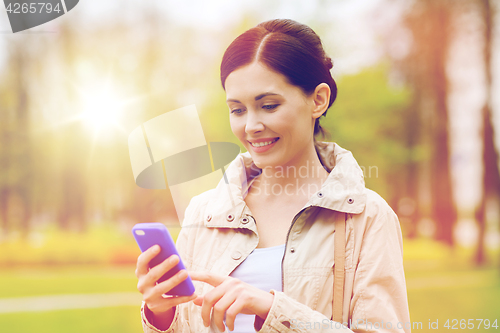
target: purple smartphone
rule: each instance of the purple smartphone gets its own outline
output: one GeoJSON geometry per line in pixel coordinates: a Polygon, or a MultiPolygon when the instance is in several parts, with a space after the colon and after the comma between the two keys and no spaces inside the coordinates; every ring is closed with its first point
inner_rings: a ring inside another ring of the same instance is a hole
{"type": "MultiPolygon", "coordinates": [[[[132,230],[133,235],[142,252],[157,244],[159,245],[161,249],[159,254],[151,260],[149,266],[151,268],[159,264],[172,255],[175,254],[180,257],[176,249],[172,238],[166,227],[160,223],[139,223],[134,226],[132,230]]],[[[188,278],[165,294],[173,296],[189,296],[194,293],[195,289],[190,277],[188,275],[188,278]]],[[[181,259],[177,265],[162,276],[156,283],[159,283],[168,279],[174,275],[179,271],[186,268],[185,267],[181,259]]]]}

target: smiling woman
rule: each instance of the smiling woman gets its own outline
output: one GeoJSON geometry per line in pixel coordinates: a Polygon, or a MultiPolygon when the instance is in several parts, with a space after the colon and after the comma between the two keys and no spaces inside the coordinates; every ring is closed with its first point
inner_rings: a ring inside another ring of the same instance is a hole
{"type": "Polygon", "coordinates": [[[248,151],[237,156],[216,188],[193,198],[188,206],[176,246],[196,287],[196,293],[190,296],[169,298],[162,296],[189,276],[182,271],[165,281],[157,284],[158,278],[173,268],[178,258],[170,258],[150,270],[148,265],[158,252],[158,247],[153,247],[139,255],[137,265],[138,289],[143,295],[142,319],[144,332],[206,332],[232,330],[239,333],[262,332],[408,332],[409,315],[402,259],[402,234],[397,216],[381,197],[364,186],[363,172],[350,152],[331,142],[318,142],[314,137],[322,133],[319,121],[335,100],[337,89],[330,72],[332,61],[324,52],[320,39],[312,29],[295,21],[278,19],[259,24],[234,40],[224,54],[221,65],[221,83],[225,90],[231,129],[248,151]]]}

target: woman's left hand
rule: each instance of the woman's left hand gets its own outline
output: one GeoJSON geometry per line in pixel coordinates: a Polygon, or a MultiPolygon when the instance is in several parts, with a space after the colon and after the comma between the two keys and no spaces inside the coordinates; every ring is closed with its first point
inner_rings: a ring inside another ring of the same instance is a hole
{"type": "Polygon", "coordinates": [[[204,295],[200,296],[193,300],[195,304],[202,307],[202,315],[203,323],[207,328],[210,324],[210,315],[212,311],[213,319],[215,324],[222,333],[225,329],[224,322],[224,314],[227,326],[231,332],[234,328],[234,322],[236,315],[240,313],[247,314],[255,314],[263,320],[267,317],[274,299],[274,295],[245,283],[238,279],[226,276],[221,276],[204,272],[189,272],[191,279],[207,283],[215,287],[214,289],[204,295]]]}

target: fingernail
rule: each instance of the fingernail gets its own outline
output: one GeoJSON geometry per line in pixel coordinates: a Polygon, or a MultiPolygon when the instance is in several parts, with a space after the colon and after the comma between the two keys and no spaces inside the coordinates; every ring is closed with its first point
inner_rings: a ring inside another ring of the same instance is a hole
{"type": "Polygon", "coordinates": [[[155,253],[160,251],[160,246],[158,245],[154,245],[153,249],[153,253],[154,251],[155,253]]]}

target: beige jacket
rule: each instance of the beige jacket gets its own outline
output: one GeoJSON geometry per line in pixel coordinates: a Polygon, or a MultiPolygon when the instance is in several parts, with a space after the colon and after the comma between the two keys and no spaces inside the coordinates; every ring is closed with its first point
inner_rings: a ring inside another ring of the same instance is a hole
{"type": "MultiPolygon", "coordinates": [[[[410,323],[402,256],[402,236],[397,215],[377,193],[365,188],[363,172],[350,152],[333,143],[327,143],[324,148],[317,144],[316,148],[322,164],[329,170],[329,175],[322,187],[309,201],[291,222],[282,265],[283,279],[283,292],[271,291],[275,297],[270,311],[259,332],[410,332],[410,323]],[[342,214],[342,218],[346,218],[346,250],[343,319],[346,329],[332,319],[334,248],[334,214],[342,214]]],[[[228,185],[223,178],[216,188],[193,198],[188,206],[182,228],[177,241],[178,251],[188,270],[206,271],[221,275],[229,275],[257,246],[259,236],[251,213],[244,200],[244,193],[260,170],[253,164],[250,154],[246,152],[239,155],[227,169],[228,185]]],[[[174,320],[167,332],[210,332],[203,325],[199,307],[190,302],[177,307],[174,320]]],[[[144,333],[159,332],[146,319],[142,310],[144,333]]],[[[214,287],[195,281],[197,292],[203,294],[214,287]]]]}

